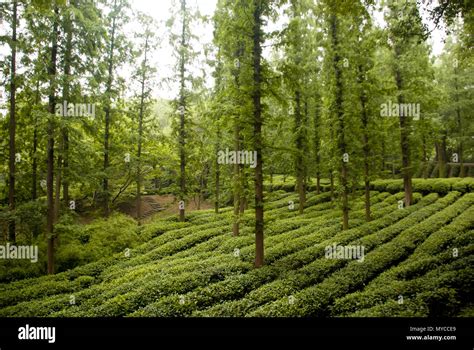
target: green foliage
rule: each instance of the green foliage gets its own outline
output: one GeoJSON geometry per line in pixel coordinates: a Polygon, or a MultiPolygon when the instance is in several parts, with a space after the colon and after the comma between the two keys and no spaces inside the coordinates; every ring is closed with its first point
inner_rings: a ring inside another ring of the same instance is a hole
{"type": "MultiPolygon", "coordinates": [[[[458,315],[467,303],[472,287],[469,276],[473,249],[471,232],[473,195],[452,192],[441,198],[435,193],[425,196],[414,194],[415,204],[403,209],[395,209],[403,193],[391,194],[373,192],[373,220],[367,223],[353,218],[350,230],[341,231],[337,210],[326,208],[326,193],[309,199],[311,204],[301,217],[286,207],[288,196],[276,195],[268,214],[274,213],[275,219],[269,222],[266,253],[267,265],[259,269],[252,269],[253,236],[250,228],[244,227],[240,237],[232,237],[229,227],[232,221],[231,215],[206,212],[191,214],[190,222],[180,223],[165,219],[156,220],[138,230],[133,220],[120,216],[94,222],[78,232],[70,227],[66,219],[57,226],[63,238],[75,243],[71,247],[102,244],[114,234],[119,236],[121,227],[139,237],[154,236],[150,240],[132,249],[128,258],[122,251],[98,261],[57,274],[0,285],[0,316],[140,316],[178,317],[183,316],[306,316],[313,315],[386,316],[391,312],[396,316],[433,315],[441,316],[458,315]],[[334,243],[365,246],[366,255],[363,263],[324,258],[325,247],[334,243]],[[294,216],[278,219],[285,209],[294,216]],[[459,247],[459,259],[452,255],[453,247],[459,247]],[[397,303],[399,293],[405,296],[403,306],[397,303]],[[294,303],[289,303],[289,295],[294,297],[294,303]],[[235,257],[235,248],[239,248],[239,254],[235,257]]],[[[353,216],[357,218],[364,215],[362,198],[355,198],[353,216]]],[[[106,251],[122,248],[129,236],[112,241],[106,251]]],[[[78,252],[62,252],[72,262],[78,252]]]]}

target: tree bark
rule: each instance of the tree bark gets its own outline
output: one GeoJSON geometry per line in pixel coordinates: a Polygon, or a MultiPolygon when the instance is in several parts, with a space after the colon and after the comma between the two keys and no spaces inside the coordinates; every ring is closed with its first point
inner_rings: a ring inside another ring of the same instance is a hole
{"type": "Polygon", "coordinates": [[[301,108],[301,94],[298,88],[295,92],[295,120],[294,131],[296,135],[296,155],[295,164],[296,170],[297,190],[299,198],[299,214],[303,214],[305,203],[304,175],[304,160],[303,156],[304,148],[303,130],[302,132],[303,126],[301,108]]]}
{"type": "Polygon", "coordinates": [[[114,16],[112,20],[111,39],[109,48],[108,67],[108,77],[106,91],[106,96],[107,100],[105,108],[105,120],[104,143],[104,153],[103,168],[104,172],[103,187],[104,201],[103,208],[105,217],[108,217],[110,213],[110,199],[108,175],[107,173],[110,164],[109,157],[109,152],[110,150],[109,143],[110,136],[111,108],[110,104],[113,79],[114,55],[115,45],[116,17],[117,5],[117,0],[114,0],[114,7],[113,5],[114,16]]]}
{"type": "Polygon", "coordinates": [[[138,225],[141,225],[142,210],[141,197],[141,188],[142,184],[141,177],[141,160],[142,146],[143,128],[144,106],[146,74],[146,69],[148,49],[148,35],[145,40],[144,59],[142,69],[141,93],[140,100],[139,122],[138,129],[138,139],[137,162],[137,169],[136,192],[136,205],[137,213],[136,211],[138,225]]]}
{"type": "Polygon", "coordinates": [[[359,65],[359,84],[362,90],[360,96],[362,117],[363,137],[363,144],[364,166],[364,179],[365,201],[365,215],[366,221],[371,221],[371,215],[370,192],[370,157],[369,134],[369,122],[368,117],[367,104],[368,100],[366,92],[363,86],[364,78],[365,73],[362,65],[359,65]]]}
{"type": "MultiPolygon", "coordinates": [[[[183,18],[182,25],[181,41],[180,60],[180,123],[179,134],[180,156],[180,200],[184,202],[186,191],[186,169],[185,136],[185,113],[186,109],[185,88],[185,58],[184,51],[186,47],[186,0],[181,0],[181,9],[183,18]]],[[[179,210],[179,220],[184,223],[185,220],[185,208],[179,210]]]]}
{"type": "MultiPolygon", "coordinates": [[[[407,207],[411,205],[413,196],[412,191],[412,177],[411,170],[409,137],[410,129],[409,120],[407,116],[399,115],[400,131],[401,144],[402,162],[402,167],[404,187],[405,197],[405,206],[407,207]]],[[[395,68],[395,78],[398,91],[398,104],[401,105],[404,103],[404,97],[402,93],[403,89],[403,83],[402,76],[400,70],[397,65],[395,68]]],[[[400,48],[396,45],[395,50],[396,61],[399,62],[401,54],[400,52],[400,48]]]]}
{"type": "Polygon", "coordinates": [[[253,19],[253,83],[254,85],[252,90],[254,122],[254,147],[257,154],[257,163],[255,169],[255,213],[256,217],[255,228],[256,250],[255,261],[255,267],[260,268],[264,263],[264,215],[263,178],[262,149],[263,144],[262,135],[262,126],[263,122],[262,117],[261,94],[262,96],[261,85],[262,80],[261,71],[261,61],[262,49],[261,45],[262,39],[262,0],[254,0],[253,19]]]}
{"type": "MultiPolygon", "coordinates": [[[[13,0],[12,32],[11,43],[11,53],[10,92],[10,108],[9,131],[9,210],[14,215],[16,205],[15,200],[16,195],[15,191],[16,163],[16,103],[16,62],[17,40],[17,12],[18,4],[17,0],[13,0]]],[[[9,219],[8,232],[8,240],[12,242],[16,242],[16,228],[15,217],[9,219]]]]}
{"type": "Polygon", "coordinates": [[[219,202],[220,198],[220,164],[219,164],[217,155],[220,150],[220,144],[221,132],[219,122],[219,120],[217,120],[217,131],[216,133],[217,137],[216,148],[215,155],[216,153],[215,168],[215,213],[218,214],[220,206],[219,202]]]}
{"type": "Polygon", "coordinates": [[[347,163],[343,160],[343,156],[346,152],[345,129],[345,124],[343,106],[343,90],[342,73],[340,67],[341,58],[338,52],[339,42],[338,43],[337,20],[336,16],[332,13],[331,18],[331,30],[332,48],[334,52],[333,65],[335,72],[336,89],[335,90],[336,100],[335,98],[336,113],[338,121],[338,129],[337,136],[340,161],[341,175],[340,177],[342,189],[342,203],[343,225],[343,230],[347,230],[349,226],[349,214],[348,191],[348,170],[347,163]]]}
{"type": "Polygon", "coordinates": [[[316,194],[320,194],[321,189],[320,188],[320,182],[321,178],[320,165],[321,160],[320,153],[320,132],[319,134],[320,123],[319,106],[316,106],[316,108],[314,116],[314,150],[315,154],[316,174],[316,194]]]}
{"type": "Polygon", "coordinates": [[[465,177],[465,172],[463,152],[463,140],[464,132],[462,123],[461,112],[459,105],[459,96],[458,75],[458,71],[456,67],[455,69],[455,85],[454,83],[455,91],[456,110],[457,124],[458,129],[460,132],[460,139],[458,147],[458,156],[460,164],[460,168],[459,177],[465,177]]]}
{"type": "MultiPolygon", "coordinates": [[[[32,161],[32,200],[37,200],[37,167],[38,169],[37,160],[38,135],[38,118],[36,113],[34,119],[33,134],[33,138],[32,161]]],[[[36,85],[35,100],[35,106],[38,106],[40,99],[39,82],[39,78],[36,85]]]]}
{"type": "MultiPolygon", "coordinates": [[[[63,96],[63,100],[69,102],[70,94],[70,87],[72,52],[72,25],[70,16],[66,16],[65,21],[66,41],[64,59],[64,75],[63,96]]],[[[67,125],[62,130],[62,149],[63,153],[62,168],[62,177],[63,197],[63,201],[67,207],[69,204],[69,135],[67,125]]],[[[76,1],[73,1],[73,5],[76,6],[76,1]]]]}
{"type": "Polygon", "coordinates": [[[48,274],[54,274],[54,247],[55,243],[54,228],[55,211],[54,206],[54,192],[53,194],[54,181],[54,120],[56,96],[56,77],[57,55],[58,47],[57,43],[59,35],[58,27],[59,13],[58,7],[54,6],[54,11],[53,28],[52,37],[51,56],[48,69],[48,74],[50,78],[50,89],[48,103],[48,112],[50,113],[48,127],[47,168],[47,206],[48,210],[47,221],[47,229],[48,241],[47,250],[48,262],[47,266],[48,270],[48,274]]]}
{"type": "MultiPolygon", "coordinates": [[[[239,236],[240,222],[240,187],[241,183],[240,178],[240,165],[236,162],[233,166],[233,184],[234,182],[233,191],[233,207],[234,205],[233,214],[233,236],[239,236]]],[[[234,135],[234,151],[238,154],[240,146],[239,138],[240,130],[238,123],[238,118],[239,117],[235,116],[234,135]]]]}

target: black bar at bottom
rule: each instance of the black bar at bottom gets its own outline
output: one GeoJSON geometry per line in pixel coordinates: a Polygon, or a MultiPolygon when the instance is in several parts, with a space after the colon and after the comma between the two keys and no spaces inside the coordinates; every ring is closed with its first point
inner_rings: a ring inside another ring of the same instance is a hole
{"type": "Polygon", "coordinates": [[[421,348],[466,349],[472,350],[474,346],[474,335],[473,318],[314,318],[173,318],[167,319],[157,318],[3,318],[0,321],[0,350],[36,348],[59,349],[80,346],[87,347],[102,343],[124,345],[129,341],[136,344],[153,342],[166,337],[175,337],[177,341],[189,341],[189,337],[217,337],[268,336],[272,337],[289,336],[305,338],[311,337],[325,344],[350,344],[352,349],[371,345],[386,346],[395,345],[417,349],[421,348]],[[40,331],[34,328],[32,337],[41,336],[47,338],[48,333],[44,327],[55,327],[54,344],[46,339],[19,339],[20,327],[23,327],[23,336],[26,332],[26,324],[30,332],[33,327],[41,327],[40,331]]]}

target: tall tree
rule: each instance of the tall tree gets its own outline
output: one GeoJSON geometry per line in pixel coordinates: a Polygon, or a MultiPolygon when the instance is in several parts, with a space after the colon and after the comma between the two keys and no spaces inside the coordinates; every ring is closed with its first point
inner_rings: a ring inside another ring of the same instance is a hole
{"type": "Polygon", "coordinates": [[[143,41],[141,45],[140,52],[143,58],[141,66],[137,73],[140,81],[139,107],[138,118],[137,163],[136,176],[136,214],[138,222],[140,225],[142,216],[141,191],[143,181],[142,164],[142,152],[144,133],[144,120],[146,112],[147,102],[150,96],[150,89],[148,85],[151,78],[151,74],[154,70],[149,66],[149,55],[154,46],[154,39],[153,22],[152,18],[143,14],[139,14],[139,21],[143,29],[143,33],[136,35],[143,41]]]}
{"type": "Polygon", "coordinates": [[[47,191],[47,209],[48,207],[47,223],[48,245],[47,244],[48,266],[48,274],[54,274],[54,249],[55,245],[54,224],[55,219],[54,196],[54,162],[55,124],[54,119],[56,99],[56,85],[57,59],[58,49],[59,27],[59,10],[57,5],[54,5],[54,11],[52,18],[51,48],[49,65],[48,70],[49,80],[49,91],[48,106],[49,118],[47,136],[48,134],[47,159],[47,177],[46,181],[47,191]]]}
{"type": "MultiPolygon", "coordinates": [[[[9,137],[9,210],[13,213],[15,209],[15,178],[16,146],[16,78],[16,61],[17,47],[18,5],[18,1],[14,0],[12,3],[12,18],[11,22],[12,32],[10,47],[11,45],[11,57],[10,80],[10,92],[9,137]]],[[[8,239],[14,243],[16,239],[15,220],[15,216],[13,215],[9,222],[9,232],[8,239]]]]}
{"type": "Polygon", "coordinates": [[[263,184],[263,166],[262,151],[263,147],[262,130],[263,121],[262,108],[262,85],[263,79],[262,66],[263,18],[264,8],[268,5],[266,0],[252,0],[253,16],[252,29],[253,27],[253,87],[252,91],[253,103],[254,148],[257,155],[254,178],[255,188],[255,234],[256,244],[255,267],[261,267],[264,263],[264,207],[263,184]]]}
{"type": "Polygon", "coordinates": [[[342,64],[342,59],[339,50],[340,33],[338,31],[338,20],[335,9],[331,6],[331,13],[329,16],[329,27],[331,47],[333,51],[332,63],[335,77],[335,95],[334,110],[337,122],[336,132],[337,142],[337,148],[339,157],[340,175],[340,183],[342,187],[342,200],[343,228],[345,231],[349,226],[349,207],[348,194],[349,190],[348,185],[348,175],[347,154],[346,127],[343,105],[343,97],[342,64]]]}
{"type": "MultiPolygon", "coordinates": [[[[416,3],[412,1],[404,3],[389,3],[387,17],[389,45],[393,51],[392,69],[396,87],[397,101],[399,107],[412,101],[406,101],[406,96],[412,77],[407,71],[405,63],[410,56],[411,51],[416,47],[422,43],[426,35],[416,3]]],[[[413,200],[412,178],[413,172],[411,158],[410,136],[412,129],[412,122],[411,117],[399,112],[400,146],[401,150],[402,170],[405,196],[404,201],[405,206],[410,206],[413,200]]]]}
{"type": "MultiPolygon", "coordinates": [[[[180,45],[179,72],[180,76],[179,101],[179,111],[180,115],[179,128],[179,147],[180,169],[180,175],[179,179],[180,191],[179,199],[184,204],[186,193],[186,153],[185,149],[186,137],[186,125],[185,121],[186,105],[186,89],[185,85],[186,61],[187,29],[188,31],[187,17],[186,0],[181,0],[181,17],[182,21],[180,45]]],[[[179,221],[185,221],[185,208],[183,204],[179,209],[179,221]]]]}

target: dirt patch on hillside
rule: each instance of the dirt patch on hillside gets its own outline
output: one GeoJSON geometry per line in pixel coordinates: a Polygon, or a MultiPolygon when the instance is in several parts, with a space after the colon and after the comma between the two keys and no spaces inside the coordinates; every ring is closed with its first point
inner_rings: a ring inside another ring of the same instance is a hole
{"type": "MultiPolygon", "coordinates": [[[[141,197],[142,217],[142,222],[147,222],[152,218],[161,217],[165,217],[179,214],[178,201],[174,195],[169,194],[167,195],[146,195],[141,197]]],[[[186,211],[204,210],[213,208],[213,204],[208,201],[200,201],[199,210],[197,201],[189,200],[185,205],[186,211]]],[[[136,201],[132,199],[132,201],[120,204],[119,211],[131,216],[136,219],[136,201]]]]}

